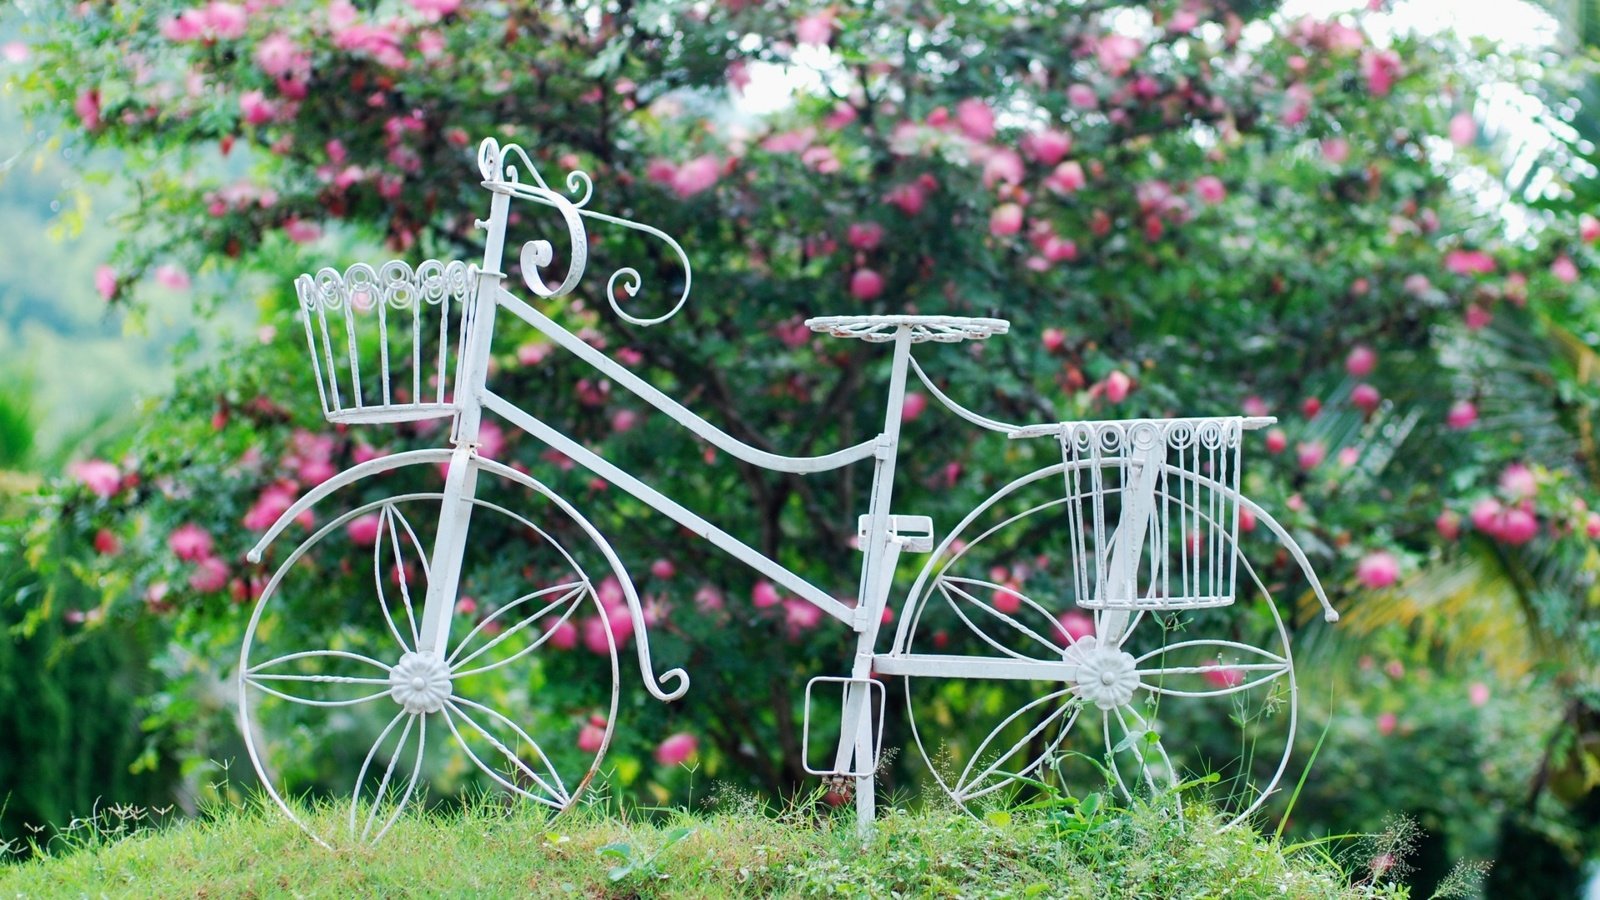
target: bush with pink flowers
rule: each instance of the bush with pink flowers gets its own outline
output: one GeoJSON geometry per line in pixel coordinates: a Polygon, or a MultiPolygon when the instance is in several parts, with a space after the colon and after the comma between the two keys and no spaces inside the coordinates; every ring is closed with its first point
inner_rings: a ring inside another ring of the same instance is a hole
{"type": "MultiPolygon", "coordinates": [[[[390,255],[475,257],[486,202],[470,160],[479,136],[521,141],[553,185],[575,168],[594,176],[593,208],[624,213],[676,235],[694,262],[694,294],[677,320],[647,330],[608,316],[593,283],[547,312],[744,440],[796,454],[824,452],[874,433],[886,356],[876,348],[810,336],[798,323],[808,315],[908,311],[1007,316],[1010,336],[922,355],[933,378],[962,402],[1010,421],[1182,414],[1276,414],[1280,424],[1248,438],[1246,487],[1297,535],[1346,610],[1465,562],[1498,573],[1526,596],[1511,626],[1572,646],[1576,667],[1600,660],[1600,628],[1586,589],[1599,565],[1591,527],[1600,459],[1593,432],[1600,394],[1594,350],[1596,226],[1554,208],[1517,239],[1456,178],[1496,163],[1472,148],[1474,80],[1498,74],[1446,40],[1381,35],[1363,11],[1326,20],[1281,17],[1268,5],[1197,2],[1042,6],[1005,14],[982,5],[663,4],[649,17],[583,14],[533,3],[89,0],[37,15],[22,89],[35,112],[67,116],[74,151],[112,150],[141,197],[118,256],[91,277],[109,301],[131,304],[167,270],[224,272],[244,295],[264,297],[262,343],[234,348],[228,366],[194,374],[106,461],[82,462],[57,489],[58,526],[80,537],[84,564],[124,572],[105,600],[120,615],[159,615],[200,671],[174,672],[164,692],[191,705],[149,721],[200,759],[231,725],[222,709],[203,721],[192,704],[227,666],[261,576],[240,554],[301,492],[358,459],[445,440],[442,429],[328,428],[317,418],[288,280],[298,271],[390,255]],[[791,103],[769,103],[772,84],[797,89],[791,103]],[[125,543],[114,562],[94,548],[125,543]]],[[[637,709],[638,738],[619,737],[624,779],[643,777],[663,734],[688,737],[711,772],[785,792],[802,783],[793,708],[805,678],[849,657],[843,634],[666,523],[651,520],[564,458],[515,433],[499,433],[494,456],[544,478],[592,514],[637,571],[664,657],[699,679],[683,706],[637,709]]],[[[662,420],[521,329],[509,326],[494,361],[498,388],[843,597],[854,593],[853,516],[863,508],[866,473],[811,481],[757,471],[667,431],[662,420]]],[[[989,441],[962,428],[908,396],[899,507],[930,513],[942,528],[1011,477],[1048,461],[1049,446],[989,441]]],[[[682,273],[629,233],[595,231],[593,270],[635,265],[648,274],[630,310],[664,310],[682,273]]],[[[1293,565],[1256,533],[1247,546],[1268,580],[1290,578],[1293,565]]],[[[570,656],[605,643],[595,618],[550,644],[570,656]]],[[[519,208],[513,240],[549,236],[554,223],[519,208]]],[[[589,711],[569,710],[575,736],[589,711]]]]}

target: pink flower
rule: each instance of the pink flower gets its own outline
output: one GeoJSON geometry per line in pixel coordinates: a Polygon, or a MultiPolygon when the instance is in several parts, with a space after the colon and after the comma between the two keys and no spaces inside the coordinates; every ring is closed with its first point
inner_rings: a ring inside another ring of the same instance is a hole
{"type": "Polygon", "coordinates": [[[1320,144],[1320,149],[1325,160],[1336,165],[1342,164],[1348,159],[1350,152],[1350,144],[1345,138],[1325,138],[1320,144]]]}
{"type": "Polygon", "coordinates": [[[19,41],[11,41],[0,46],[0,57],[9,63],[20,64],[28,60],[30,53],[28,45],[19,41]]]}
{"type": "Polygon", "coordinates": [[[1069,161],[1059,164],[1045,180],[1045,186],[1057,194],[1072,194],[1084,186],[1087,181],[1081,164],[1075,161],[1069,161]]]}
{"type": "Polygon", "coordinates": [[[585,753],[598,753],[604,745],[606,737],[606,732],[602,724],[598,726],[591,722],[586,722],[580,729],[577,740],[578,749],[585,753]]]}
{"type": "Polygon", "coordinates": [[[687,733],[677,733],[666,738],[659,744],[654,753],[654,757],[659,764],[665,767],[672,767],[680,765],[697,753],[698,745],[696,738],[687,733]]]}
{"type": "Polygon", "coordinates": [[[847,230],[847,243],[852,247],[859,250],[868,251],[875,249],[880,243],[884,233],[883,227],[875,222],[852,223],[847,230]]]}
{"type": "Polygon", "coordinates": [[[409,0],[412,7],[425,16],[435,21],[456,11],[461,5],[461,0],[409,0]]]}
{"type": "Polygon", "coordinates": [[[180,291],[190,289],[191,283],[189,276],[181,267],[169,263],[158,267],[153,274],[156,282],[169,290],[180,291]]]}
{"type": "Polygon", "coordinates": [[[1479,304],[1470,304],[1464,314],[1464,324],[1469,330],[1476,331],[1483,329],[1492,321],[1492,314],[1479,304]]]}
{"type": "Polygon", "coordinates": [[[825,46],[830,42],[835,23],[833,10],[828,9],[821,12],[806,16],[796,22],[795,30],[797,42],[804,45],[825,46]]]}
{"type": "Polygon", "coordinates": [[[1004,203],[995,208],[991,215],[989,226],[992,235],[999,237],[1014,235],[1020,231],[1023,223],[1023,210],[1017,203],[1004,203]]]}
{"type": "Polygon", "coordinates": [[[824,146],[813,146],[804,150],[801,155],[802,163],[820,174],[832,174],[838,172],[841,168],[841,164],[831,148],[824,146]]]}
{"type": "Polygon", "coordinates": [[[612,415],[610,425],[613,432],[619,434],[629,431],[636,426],[640,418],[637,412],[623,408],[612,415]]]}
{"type": "Polygon", "coordinates": [[[121,549],[121,543],[115,534],[108,529],[101,528],[97,531],[93,539],[93,546],[96,553],[103,556],[116,555],[121,549]]]}
{"type": "Polygon", "coordinates": [[[98,129],[101,123],[101,116],[100,95],[98,90],[87,90],[80,93],[75,100],[73,108],[85,129],[91,131],[98,129]]]}
{"type": "Polygon", "coordinates": [[[1370,384],[1363,383],[1356,386],[1351,393],[1351,403],[1369,415],[1377,408],[1381,401],[1381,396],[1378,390],[1370,384]]]}
{"type": "Polygon", "coordinates": [[[179,559],[187,561],[198,561],[211,557],[213,550],[212,538],[205,530],[190,522],[174,530],[169,536],[168,542],[169,548],[179,559]]]}
{"type": "Polygon", "coordinates": [[[726,605],[721,591],[710,585],[702,585],[696,592],[693,599],[696,606],[702,613],[709,613],[722,610],[726,605]]]}
{"type": "Polygon", "coordinates": [[[373,546],[377,539],[380,531],[380,516],[375,513],[370,513],[351,520],[346,527],[347,534],[352,542],[359,546],[373,546]]]}
{"type": "Polygon", "coordinates": [[[1476,139],[1478,131],[1476,121],[1470,112],[1459,112],[1449,121],[1449,135],[1452,142],[1458,147],[1466,147],[1472,144],[1476,139]]]}
{"type": "Polygon", "coordinates": [[[1364,378],[1374,370],[1377,362],[1377,354],[1370,347],[1363,345],[1357,345],[1348,354],[1345,365],[1348,373],[1355,378],[1364,378]]]}
{"type": "Polygon", "coordinates": [[[976,141],[985,142],[992,140],[995,135],[995,118],[992,109],[980,99],[969,98],[957,104],[955,114],[957,125],[966,136],[976,141]]]}
{"type": "Polygon", "coordinates": [[[675,566],[670,560],[664,559],[657,559],[652,564],[650,569],[652,576],[661,579],[669,579],[675,576],[676,572],[675,566]]]}
{"type": "Polygon", "coordinates": [[[1077,608],[1073,608],[1061,613],[1058,618],[1061,629],[1070,642],[1076,642],[1095,633],[1095,624],[1092,616],[1077,608]]]}
{"type": "Polygon", "coordinates": [[[1393,51],[1368,51],[1362,55],[1361,62],[1362,71],[1369,90],[1374,96],[1383,97],[1389,94],[1401,68],[1399,56],[1393,51]]]}
{"type": "Polygon", "coordinates": [[[1042,342],[1047,352],[1052,353],[1060,352],[1065,343],[1065,332],[1059,328],[1048,328],[1043,332],[1042,342]]]}
{"type": "Polygon", "coordinates": [[[688,198],[713,187],[718,182],[720,162],[714,155],[702,155],[683,164],[672,176],[671,187],[680,198],[688,198]]]}
{"type": "MultiPolygon", "coordinates": [[[[1383,736],[1389,736],[1396,730],[1398,723],[1396,714],[1392,712],[1384,712],[1378,716],[1376,724],[1378,733],[1383,736]]],[[[1393,864],[1392,856],[1387,864],[1382,865],[1385,870],[1393,864]]],[[[1380,864],[1376,859],[1374,865],[1375,870],[1380,864]]]]}
{"type": "Polygon", "coordinates": [[[597,655],[607,656],[612,652],[611,633],[607,627],[607,622],[597,616],[584,619],[581,626],[583,642],[586,648],[591,652],[597,655]]]}
{"type": "Polygon", "coordinates": [[[918,184],[913,182],[895,186],[885,197],[885,202],[898,208],[907,216],[916,216],[923,210],[926,200],[925,190],[918,184]]]}
{"type": "Polygon", "coordinates": [[[1454,511],[1446,509],[1435,519],[1435,528],[1441,539],[1448,541],[1455,541],[1459,538],[1461,523],[1461,516],[1454,511]]]}
{"type": "Polygon", "coordinates": [[[725,71],[724,75],[731,89],[737,94],[742,94],[753,80],[752,76],[746,63],[741,60],[730,64],[725,71]]]}
{"type": "Polygon", "coordinates": [[[1448,271],[1457,274],[1485,274],[1493,272],[1495,268],[1495,263],[1492,257],[1481,251],[1454,250],[1446,254],[1445,261],[1445,266],[1448,271]]]}
{"type": "Polygon", "coordinates": [[[1368,554],[1359,561],[1356,568],[1356,578],[1361,585],[1370,590],[1378,590],[1394,584],[1397,579],[1399,571],[1399,563],[1393,555],[1385,551],[1377,551],[1368,554]]]}
{"type": "Polygon", "coordinates": [[[1500,520],[1498,531],[1494,536],[1508,544],[1515,545],[1525,544],[1538,535],[1538,520],[1529,510],[1519,507],[1514,507],[1506,510],[1500,520]]]}
{"type": "Polygon", "coordinates": [[[119,490],[122,479],[121,473],[115,465],[101,460],[90,460],[72,463],[67,469],[68,473],[79,480],[93,493],[102,498],[109,498],[119,490]]]}
{"type": "Polygon", "coordinates": [[[1499,480],[1500,489],[1509,497],[1514,500],[1521,500],[1531,498],[1537,494],[1537,479],[1533,472],[1527,466],[1520,464],[1511,464],[1504,469],[1499,480]]]}
{"type": "MultiPolygon", "coordinates": [[[[1600,512],[1592,512],[1587,515],[1585,526],[1585,533],[1591,539],[1600,539],[1600,512]]],[[[98,535],[97,537],[97,548],[98,546],[98,535]]]]}
{"type": "Polygon", "coordinates": [[[1024,164],[1019,154],[1007,148],[990,153],[984,163],[982,178],[985,187],[993,188],[997,183],[1012,185],[1020,184],[1024,176],[1024,164]]]}
{"type": "Polygon", "coordinates": [[[884,286],[884,279],[876,272],[870,269],[863,268],[854,272],[850,280],[849,289],[851,294],[858,300],[867,301],[874,299],[882,293],[884,286]]]}
{"type": "Polygon", "coordinates": [[[1287,88],[1284,95],[1283,106],[1281,117],[1283,124],[1291,127],[1299,124],[1305,120],[1309,114],[1313,97],[1309,88],[1301,83],[1296,83],[1287,88]]]}
{"type": "Polygon", "coordinates": [[[1050,234],[1039,246],[1040,251],[1049,263],[1074,260],[1078,255],[1078,249],[1075,242],[1050,234]]]}
{"type": "Polygon", "coordinates": [[[1143,46],[1137,39],[1122,34],[1110,34],[1101,38],[1096,47],[1096,56],[1102,68],[1113,77],[1121,77],[1128,72],[1134,59],[1142,52],[1143,46]]]}
{"type": "Polygon", "coordinates": [[[1255,417],[1264,417],[1270,415],[1270,409],[1267,403],[1259,395],[1250,395],[1243,400],[1241,406],[1242,410],[1246,416],[1255,417]]]}
{"type": "Polygon", "coordinates": [[[1491,696],[1489,687],[1484,682],[1474,682],[1469,687],[1468,692],[1468,696],[1470,704],[1475,707],[1481,707],[1487,704],[1491,696]]]}
{"type": "Polygon", "coordinates": [[[1121,403],[1126,399],[1132,388],[1132,380],[1119,370],[1110,373],[1103,382],[1105,396],[1111,403],[1121,403]]]}
{"type": "Polygon", "coordinates": [[[1197,196],[1204,202],[1211,205],[1219,204],[1226,196],[1226,189],[1220,179],[1214,176],[1207,175],[1199,177],[1194,183],[1194,188],[1197,196]]]}
{"type": "Polygon", "coordinates": [[[913,421],[920,417],[925,410],[928,402],[926,396],[919,392],[907,392],[904,396],[901,417],[903,422],[913,421]]]}
{"type": "Polygon", "coordinates": [[[291,218],[284,223],[282,228],[287,238],[296,244],[304,244],[312,242],[320,238],[323,231],[318,224],[297,218],[291,218]]]}
{"type": "Polygon", "coordinates": [[[1503,512],[1502,504],[1492,498],[1485,498],[1476,502],[1471,509],[1469,515],[1474,528],[1493,537],[1498,531],[1503,512]]]}
{"type": "Polygon", "coordinates": [[[578,628],[569,620],[560,620],[548,629],[547,643],[558,650],[571,650],[576,646],[578,639],[578,628]]]}
{"type": "Polygon", "coordinates": [[[1055,166],[1070,152],[1073,143],[1071,135],[1052,129],[1026,135],[1021,142],[1021,149],[1029,158],[1045,166],[1055,166]]]}
{"type": "Polygon", "coordinates": [[[775,586],[768,581],[762,580],[755,585],[752,594],[752,603],[757,608],[769,608],[777,605],[782,602],[781,598],[775,586]]]}
{"type": "Polygon", "coordinates": [[[209,557],[199,561],[189,580],[189,586],[199,593],[210,593],[222,590],[227,584],[229,573],[227,564],[218,559],[209,557]]]}
{"type": "Polygon", "coordinates": [[[290,489],[283,485],[275,485],[265,488],[241,522],[252,531],[264,531],[271,527],[283,513],[287,511],[294,503],[294,497],[290,489]]]}
{"type": "Polygon", "coordinates": [[[214,0],[201,10],[203,26],[208,34],[216,39],[227,40],[238,39],[245,34],[248,21],[246,9],[236,4],[219,0],[214,0]]]}
{"type": "Polygon", "coordinates": [[[1339,464],[1345,468],[1350,468],[1356,465],[1359,460],[1359,449],[1355,447],[1344,447],[1339,450],[1337,457],[1339,464]]]}
{"type": "Polygon", "coordinates": [[[1098,107],[1098,96],[1095,90],[1087,84],[1076,83],[1069,86],[1067,90],[1067,96],[1070,103],[1075,107],[1082,109],[1092,109],[1098,107]]]}
{"type": "Polygon", "coordinates": [[[821,622],[823,615],[821,609],[808,601],[797,597],[792,597],[783,601],[786,628],[792,637],[815,628],[821,622]]]}
{"type": "Polygon", "coordinates": [[[1323,462],[1326,456],[1326,446],[1319,441],[1311,441],[1299,444],[1297,450],[1297,462],[1301,469],[1307,471],[1315,468],[1323,462]]]}
{"type": "Polygon", "coordinates": [[[1268,452],[1275,454],[1283,452],[1288,447],[1288,440],[1285,433],[1282,429],[1274,428],[1268,431],[1265,436],[1265,441],[1268,452]]]}
{"type": "Polygon", "coordinates": [[[1579,216],[1579,231],[1581,239],[1585,242],[1592,244],[1600,240],[1600,219],[1586,213],[1579,216]]]}
{"type": "Polygon", "coordinates": [[[303,76],[309,71],[310,59],[308,54],[299,48],[292,39],[282,32],[276,32],[260,41],[254,54],[257,64],[265,74],[274,79],[303,76]]]}
{"type": "Polygon", "coordinates": [[[1559,280],[1568,284],[1575,282],[1578,277],[1578,271],[1575,262],[1568,256],[1563,254],[1554,261],[1550,268],[1551,274],[1559,280]]]}
{"type": "Polygon", "coordinates": [[[1245,679],[1245,672],[1238,668],[1223,666],[1207,666],[1202,673],[1202,677],[1208,684],[1217,689],[1227,689],[1241,684],[1245,679]]]}
{"type": "Polygon", "coordinates": [[[115,269],[108,265],[102,264],[96,268],[93,278],[96,291],[108,302],[113,300],[118,292],[118,275],[115,269]]]}

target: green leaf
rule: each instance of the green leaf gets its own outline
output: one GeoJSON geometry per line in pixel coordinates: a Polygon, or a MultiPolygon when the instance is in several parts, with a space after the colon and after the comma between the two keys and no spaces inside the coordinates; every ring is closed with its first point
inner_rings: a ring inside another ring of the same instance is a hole
{"type": "Polygon", "coordinates": [[[998,827],[1003,827],[1009,825],[1013,819],[1010,813],[1002,810],[988,811],[984,816],[984,820],[989,824],[998,827]]]}

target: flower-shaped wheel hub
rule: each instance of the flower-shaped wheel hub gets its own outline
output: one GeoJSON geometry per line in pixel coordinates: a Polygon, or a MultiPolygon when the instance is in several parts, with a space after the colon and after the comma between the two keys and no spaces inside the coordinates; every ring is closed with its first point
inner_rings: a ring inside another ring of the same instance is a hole
{"type": "Polygon", "coordinates": [[[1128,705],[1141,684],[1134,657],[1114,646],[1101,647],[1091,638],[1085,638],[1068,652],[1068,661],[1077,663],[1079,670],[1078,681],[1071,687],[1075,695],[1096,704],[1103,711],[1128,705]]]}
{"type": "Polygon", "coordinates": [[[391,697],[408,712],[414,714],[433,713],[439,711],[452,694],[453,690],[448,664],[440,657],[408,651],[391,670],[389,677],[391,697]]]}

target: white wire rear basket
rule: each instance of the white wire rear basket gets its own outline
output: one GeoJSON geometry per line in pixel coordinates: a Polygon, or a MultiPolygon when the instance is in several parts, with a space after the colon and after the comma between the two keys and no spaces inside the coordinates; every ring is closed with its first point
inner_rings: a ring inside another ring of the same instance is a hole
{"type": "Polygon", "coordinates": [[[1064,457],[1072,564],[1077,605],[1092,609],[1129,610],[1174,610],[1224,606],[1234,602],[1237,574],[1238,496],[1242,417],[1063,422],[1059,434],[1064,457]]]}
{"type": "Polygon", "coordinates": [[[331,267],[297,277],[295,283],[325,418],[333,423],[393,423],[444,417],[456,412],[451,391],[451,375],[461,349],[470,303],[477,289],[476,271],[464,262],[428,260],[413,268],[403,261],[389,261],[378,268],[358,263],[341,273],[331,267]]]}

